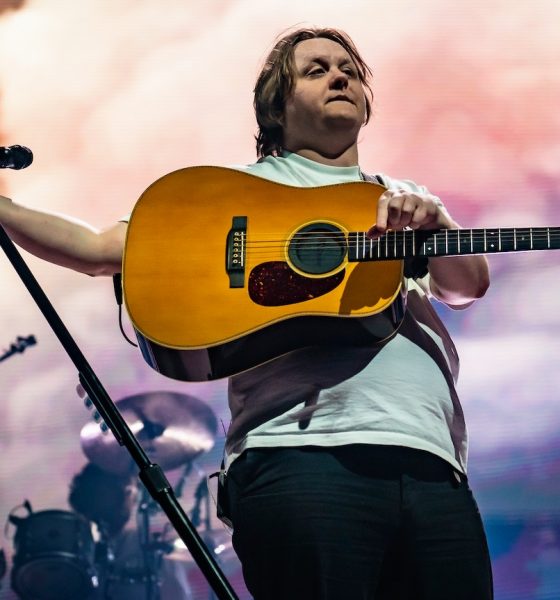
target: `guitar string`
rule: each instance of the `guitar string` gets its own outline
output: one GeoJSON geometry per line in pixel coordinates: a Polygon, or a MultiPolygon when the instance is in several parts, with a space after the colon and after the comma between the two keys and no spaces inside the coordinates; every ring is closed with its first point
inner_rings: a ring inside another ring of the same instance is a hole
{"type": "MultiPolygon", "coordinates": [[[[550,247],[546,238],[540,239],[533,238],[533,243],[531,247],[524,241],[517,241],[517,245],[514,240],[501,239],[501,245],[493,242],[486,243],[486,249],[517,249],[522,250],[541,249],[555,249],[554,246],[560,242],[560,238],[554,239],[550,238],[550,247]]],[[[455,242],[446,244],[445,241],[440,241],[428,240],[413,245],[412,241],[382,239],[381,241],[377,240],[365,241],[367,247],[375,247],[387,245],[392,246],[396,245],[400,247],[415,248],[421,247],[425,244],[439,248],[445,247],[454,248],[458,247],[465,250],[465,246],[470,246],[470,242],[459,243],[455,242]]],[[[300,250],[311,249],[350,247],[363,247],[362,241],[349,241],[345,240],[344,242],[328,240],[320,241],[314,239],[312,243],[304,243],[296,244],[296,248],[300,250]]],[[[280,241],[275,242],[273,241],[263,241],[245,242],[245,249],[250,250],[284,248],[290,245],[290,240],[280,241]]],[[[484,240],[473,240],[473,245],[480,251],[480,245],[484,240]]]]}
{"type": "MultiPolygon", "coordinates": [[[[560,237],[560,227],[558,231],[550,230],[542,230],[530,232],[530,230],[524,231],[518,229],[505,231],[501,231],[497,238],[496,230],[473,230],[472,236],[469,229],[459,230],[415,230],[399,231],[390,231],[386,234],[373,239],[374,242],[388,238],[399,241],[412,241],[413,237],[420,237],[422,242],[428,241],[437,234],[439,243],[457,243],[458,239],[462,243],[470,242],[471,238],[478,241],[486,239],[488,243],[501,239],[522,242],[529,241],[525,238],[534,239],[544,239],[560,237]],[[444,231],[459,231],[463,233],[459,236],[453,235],[444,235],[444,231]],[[402,238],[411,238],[407,240],[402,238]]],[[[283,243],[304,238],[339,242],[348,238],[347,234],[337,234],[327,233],[319,235],[315,232],[299,232],[288,238],[281,238],[282,234],[266,233],[260,235],[275,236],[275,239],[259,238],[252,239],[247,233],[246,243],[283,243]]],[[[366,232],[349,232],[357,236],[365,236],[366,232]]]]}
{"type": "Polygon", "coordinates": [[[365,250],[365,255],[377,253],[379,258],[405,256],[410,253],[424,255],[431,251],[431,246],[426,249],[425,244],[435,244],[435,253],[443,253],[441,247],[445,246],[445,252],[449,253],[449,249],[456,255],[475,254],[480,248],[469,248],[469,244],[478,246],[481,242],[486,244],[485,253],[514,251],[551,249],[552,242],[556,243],[560,234],[560,228],[539,227],[537,228],[517,228],[462,230],[420,230],[419,240],[414,239],[415,232],[408,230],[392,231],[375,239],[362,241],[357,238],[361,235],[365,238],[365,232],[356,232],[356,239],[349,241],[343,232],[322,232],[320,236],[315,232],[296,232],[291,239],[253,239],[248,237],[244,240],[245,256],[271,258],[284,255],[289,242],[310,240],[314,243],[305,243],[298,250],[303,252],[337,250],[348,245],[358,247],[365,242],[367,246],[365,250]],[[532,246],[546,243],[542,247],[516,248],[517,244],[523,245],[528,241],[532,246]],[[458,231],[458,235],[441,235],[446,231],[458,231]],[[465,252],[465,244],[471,252],[465,252]],[[439,235],[439,239],[434,239],[434,235],[439,235]],[[498,241],[498,249],[494,246],[498,241]],[[507,248],[513,243],[514,247],[507,248]]]}
{"type": "MultiPolygon", "coordinates": [[[[480,253],[491,253],[540,250],[556,250],[560,249],[560,245],[553,246],[543,245],[534,245],[531,247],[515,247],[507,245],[497,246],[489,246],[485,248],[475,246],[472,248],[453,246],[444,247],[430,244],[425,249],[423,245],[419,247],[407,246],[397,246],[396,251],[400,253],[403,251],[407,253],[416,252],[432,251],[432,249],[443,254],[445,252],[457,252],[457,254],[480,253]]],[[[282,245],[278,246],[266,246],[247,248],[243,252],[256,254],[261,253],[290,251],[295,252],[328,251],[337,251],[349,249],[354,249],[363,250],[363,246],[359,245],[334,245],[323,244],[319,245],[310,245],[294,248],[282,245]]],[[[388,251],[394,254],[395,250],[394,245],[383,245],[380,246],[376,245],[364,247],[366,252],[388,251]]]]}
{"type": "Polygon", "coordinates": [[[268,239],[247,237],[244,242],[245,248],[250,249],[260,248],[265,249],[283,248],[291,242],[302,242],[301,249],[308,249],[329,247],[339,247],[349,245],[362,245],[364,241],[368,245],[375,246],[387,244],[401,246],[421,246],[425,244],[436,244],[438,248],[442,246],[448,246],[453,247],[469,245],[472,241],[473,246],[485,242],[487,246],[506,245],[514,244],[521,246],[525,246],[529,243],[535,244],[560,242],[560,233],[540,234],[533,233],[531,237],[521,237],[514,235],[502,234],[499,239],[494,238],[483,235],[467,235],[458,239],[441,237],[436,239],[431,235],[416,240],[410,235],[404,237],[400,231],[396,235],[392,234],[373,239],[350,239],[346,236],[342,237],[322,236],[311,236],[306,239],[302,235],[284,239],[268,239]]]}

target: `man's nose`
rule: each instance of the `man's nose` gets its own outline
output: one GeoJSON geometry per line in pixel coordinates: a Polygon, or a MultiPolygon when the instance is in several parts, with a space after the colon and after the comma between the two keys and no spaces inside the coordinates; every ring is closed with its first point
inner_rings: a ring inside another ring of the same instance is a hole
{"type": "Polygon", "coordinates": [[[331,89],[345,89],[348,85],[349,78],[344,72],[340,72],[340,71],[333,74],[331,81],[331,89]]]}

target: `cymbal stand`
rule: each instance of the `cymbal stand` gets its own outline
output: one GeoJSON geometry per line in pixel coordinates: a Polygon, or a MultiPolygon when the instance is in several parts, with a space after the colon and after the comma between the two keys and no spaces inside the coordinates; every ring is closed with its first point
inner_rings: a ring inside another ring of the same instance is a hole
{"type": "Polygon", "coordinates": [[[210,510],[210,499],[208,489],[207,477],[206,473],[197,467],[197,473],[201,478],[195,491],[195,503],[191,513],[191,519],[194,526],[199,527],[201,523],[201,516],[200,518],[202,500],[204,500],[204,506],[205,512],[204,523],[205,527],[204,531],[211,531],[210,510]]]}
{"type": "Polygon", "coordinates": [[[124,445],[139,468],[139,476],[149,493],[160,506],[189,550],[192,556],[220,600],[238,600],[237,595],[180,505],[169,482],[160,466],[151,462],[143,448],[133,434],[94,372],[27,265],[2,226],[0,226],[0,245],[21,279],[77,369],[80,382],[101,417],[120,445],[124,445]]]}
{"type": "MultiPolygon", "coordinates": [[[[194,460],[189,460],[186,464],[180,477],[174,487],[176,497],[181,499],[182,495],[183,489],[187,479],[191,472],[194,464],[194,460]]],[[[197,466],[197,471],[199,470],[197,466]]]]}
{"type": "Polygon", "coordinates": [[[146,600],[160,600],[160,584],[161,586],[160,574],[162,551],[157,549],[156,545],[151,538],[150,517],[150,513],[153,509],[154,505],[144,485],[140,485],[140,499],[137,516],[140,542],[143,558],[144,571],[143,576],[145,580],[146,600]]]}
{"type": "Polygon", "coordinates": [[[95,556],[94,563],[98,571],[98,576],[100,576],[101,584],[102,596],[104,600],[112,600],[110,593],[110,585],[114,569],[115,555],[113,542],[104,521],[100,521],[96,523],[99,535],[99,539],[96,544],[95,549],[95,556]]]}
{"type": "MultiPolygon", "coordinates": [[[[208,487],[208,481],[206,473],[197,468],[197,473],[201,478],[195,492],[195,503],[191,512],[191,519],[195,527],[199,527],[203,521],[204,527],[202,534],[202,538],[208,547],[213,549],[214,543],[211,534],[211,512],[210,497],[208,487]],[[200,514],[202,501],[204,501],[204,519],[202,520],[200,514]]],[[[209,600],[215,600],[216,597],[210,588],[209,593],[209,600]]]]}

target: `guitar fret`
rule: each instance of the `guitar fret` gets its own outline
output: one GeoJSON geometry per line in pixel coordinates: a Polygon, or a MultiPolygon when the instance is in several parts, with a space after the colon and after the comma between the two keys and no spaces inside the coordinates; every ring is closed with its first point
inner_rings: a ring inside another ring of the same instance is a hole
{"type": "Polygon", "coordinates": [[[358,257],[361,251],[362,256],[362,260],[366,260],[371,259],[371,251],[368,255],[367,249],[366,232],[360,232],[357,234],[356,245],[356,254],[358,257]]]}
{"type": "MultiPolygon", "coordinates": [[[[396,260],[419,256],[456,256],[469,254],[560,249],[560,227],[536,227],[534,228],[504,228],[488,229],[416,230],[388,231],[382,236],[376,239],[370,239],[365,232],[352,232],[347,234],[348,244],[348,261],[377,260],[396,260]]],[[[237,232],[238,253],[239,268],[246,266],[247,236],[245,232],[237,232]]]]}

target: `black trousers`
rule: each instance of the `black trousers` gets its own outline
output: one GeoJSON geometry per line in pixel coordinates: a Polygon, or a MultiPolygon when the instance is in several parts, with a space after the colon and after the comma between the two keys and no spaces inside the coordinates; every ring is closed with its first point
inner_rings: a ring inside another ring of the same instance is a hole
{"type": "Polygon", "coordinates": [[[247,587],[256,600],[489,600],[493,597],[491,568],[485,534],[478,509],[465,477],[456,473],[448,463],[426,452],[391,446],[349,445],[331,448],[308,447],[248,450],[232,464],[228,473],[226,487],[234,527],[233,545],[241,561],[247,587]]]}

